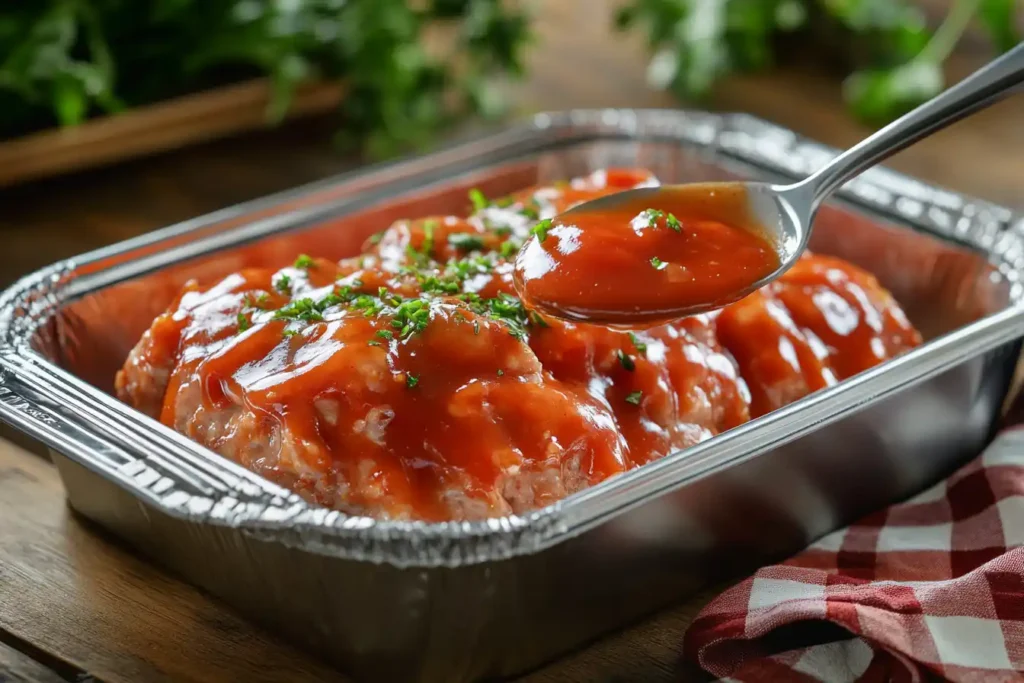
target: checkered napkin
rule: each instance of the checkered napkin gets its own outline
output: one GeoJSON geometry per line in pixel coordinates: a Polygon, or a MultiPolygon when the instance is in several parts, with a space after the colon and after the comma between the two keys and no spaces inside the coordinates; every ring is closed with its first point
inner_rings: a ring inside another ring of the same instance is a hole
{"type": "Polygon", "coordinates": [[[684,642],[685,657],[717,676],[730,681],[825,681],[829,683],[888,681],[925,681],[944,678],[956,681],[1024,681],[1024,428],[1003,431],[983,454],[945,481],[910,500],[868,516],[852,526],[827,535],[796,556],[779,565],[767,567],[712,601],[692,623],[684,642]]]}

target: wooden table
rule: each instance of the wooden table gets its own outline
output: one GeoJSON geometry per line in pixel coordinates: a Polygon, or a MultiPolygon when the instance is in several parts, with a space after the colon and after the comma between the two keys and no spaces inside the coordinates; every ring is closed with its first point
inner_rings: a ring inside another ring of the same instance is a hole
{"type": "MultiPolygon", "coordinates": [[[[342,676],[249,624],[219,604],[140,559],[67,509],[56,472],[46,459],[9,442],[0,442],[0,680],[56,681],[95,678],[105,681],[339,681],[342,676]]],[[[214,143],[116,167],[0,192],[0,230],[6,239],[0,254],[0,279],[5,282],[47,263],[173,222],[351,168],[353,161],[337,156],[327,144],[330,121],[316,122],[214,143]]],[[[613,40],[607,33],[610,0],[553,0],[543,4],[540,47],[533,54],[530,80],[516,91],[521,111],[606,106],[675,107],[671,97],[649,91],[643,83],[644,51],[634,42],[613,40]]],[[[901,154],[891,166],[937,183],[1020,208],[1024,201],[1024,101],[999,106],[901,154]]],[[[715,108],[749,111],[830,144],[844,147],[868,132],[851,121],[841,107],[839,81],[811,68],[791,68],[773,75],[736,78],[720,89],[715,108]]],[[[682,633],[704,598],[665,612],[643,624],[610,637],[524,678],[531,683],[552,681],[679,680],[677,660],[682,633]]],[[[985,57],[972,42],[952,69],[961,75],[985,57]]]]}

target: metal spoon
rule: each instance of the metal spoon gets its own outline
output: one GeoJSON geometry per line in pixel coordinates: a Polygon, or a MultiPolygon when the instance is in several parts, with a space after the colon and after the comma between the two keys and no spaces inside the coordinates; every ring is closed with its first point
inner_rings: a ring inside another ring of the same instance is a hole
{"type": "MultiPolygon", "coordinates": [[[[693,196],[714,196],[717,188],[724,191],[718,194],[742,199],[745,191],[748,214],[779,252],[779,267],[738,292],[732,300],[740,299],[780,276],[796,262],[808,244],[814,216],[822,201],[843,183],[884,159],[934,132],[1011,94],[1024,80],[1024,42],[951,88],[875,133],[837,157],[830,163],[806,179],[791,185],[777,185],[759,182],[737,183],[702,183],[698,185],[670,185],[640,188],[603,197],[577,206],[561,216],[604,210],[619,203],[642,198],[645,203],[657,209],[659,197],[668,202],[670,192],[677,200],[680,192],[693,196]]],[[[719,302],[692,303],[672,310],[649,311],[637,310],[632,317],[637,321],[652,317],[675,318],[713,310],[723,304],[719,302]]],[[[586,317],[591,322],[624,323],[622,315],[612,319],[599,312],[586,317]]],[[[723,211],[736,216],[736,203],[731,207],[722,207],[723,211]]],[[[563,318],[556,309],[547,311],[563,318]]]]}

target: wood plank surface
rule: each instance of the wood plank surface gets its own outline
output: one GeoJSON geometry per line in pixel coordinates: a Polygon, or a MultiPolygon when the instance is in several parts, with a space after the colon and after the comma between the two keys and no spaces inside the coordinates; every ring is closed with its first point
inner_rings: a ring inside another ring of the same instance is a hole
{"type": "MultiPolygon", "coordinates": [[[[0,186],[61,174],[206,141],[230,134],[242,133],[269,126],[267,112],[272,96],[270,80],[260,79],[181,97],[88,122],[74,128],[50,130],[7,141],[0,141],[0,186]]],[[[312,84],[297,89],[288,116],[290,120],[335,109],[343,97],[343,88],[338,84],[312,84]]]]}
{"type": "MultiPolygon", "coordinates": [[[[0,680],[75,680],[81,673],[109,683],[269,681],[343,681],[343,676],[248,623],[215,601],[135,556],[67,509],[57,474],[48,461],[0,440],[0,680]]],[[[302,124],[211,142],[96,171],[0,190],[1,283],[58,260],[216,209],[354,168],[359,161],[339,154],[328,143],[335,121],[317,117],[302,124]]],[[[549,0],[539,4],[539,42],[530,57],[530,78],[513,91],[519,113],[578,107],[674,107],[680,104],[667,94],[650,91],[644,83],[646,54],[638,40],[613,37],[608,20],[614,0],[549,0]]],[[[983,113],[900,154],[890,166],[938,184],[1024,209],[1024,97],[983,113]]],[[[839,79],[808,62],[769,74],[733,78],[719,89],[711,108],[747,111],[832,145],[847,146],[869,132],[851,120],[841,103],[839,79]]],[[[696,674],[678,668],[682,632],[708,595],[701,597],[525,676],[528,683],[691,680],[696,674]]],[[[952,76],[963,74],[986,59],[985,47],[971,44],[952,62],[952,76]]]]}
{"type": "Polygon", "coordinates": [[[68,509],[56,470],[49,462],[8,443],[0,442],[0,577],[0,629],[63,662],[109,683],[149,681],[199,682],[210,683],[303,681],[343,681],[342,675],[282,643],[204,595],[129,552],[68,509]]]}
{"type": "Polygon", "coordinates": [[[52,668],[33,659],[22,652],[0,641],[0,683],[64,683],[65,679],[52,668]]]}

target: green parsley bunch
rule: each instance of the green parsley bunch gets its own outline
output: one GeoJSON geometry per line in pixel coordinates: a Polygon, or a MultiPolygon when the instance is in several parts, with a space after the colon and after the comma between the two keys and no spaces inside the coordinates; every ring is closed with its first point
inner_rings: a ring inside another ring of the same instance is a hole
{"type": "Polygon", "coordinates": [[[273,120],[285,115],[297,85],[315,79],[339,80],[347,86],[339,123],[341,141],[359,145],[375,157],[426,143],[432,134],[462,112],[496,114],[502,107],[490,77],[522,72],[521,54],[528,39],[528,16],[503,0],[114,0],[37,0],[5,3],[0,8],[0,139],[58,125],[71,126],[93,117],[255,77],[268,76],[274,86],[269,115],[273,120]],[[433,30],[447,30],[451,37],[440,55],[429,52],[425,38],[433,30]]]}
{"type": "Polygon", "coordinates": [[[690,100],[706,97],[717,82],[733,72],[769,69],[779,55],[782,37],[789,43],[805,43],[842,64],[850,73],[844,84],[844,95],[852,111],[861,119],[876,124],[890,121],[945,89],[942,66],[969,24],[976,20],[986,30],[996,52],[1006,51],[1022,40],[1016,28],[1024,6],[1016,0],[952,0],[946,19],[934,33],[930,31],[918,6],[906,0],[629,0],[619,11],[615,19],[620,29],[642,28],[653,55],[648,72],[650,82],[690,100]]]}

